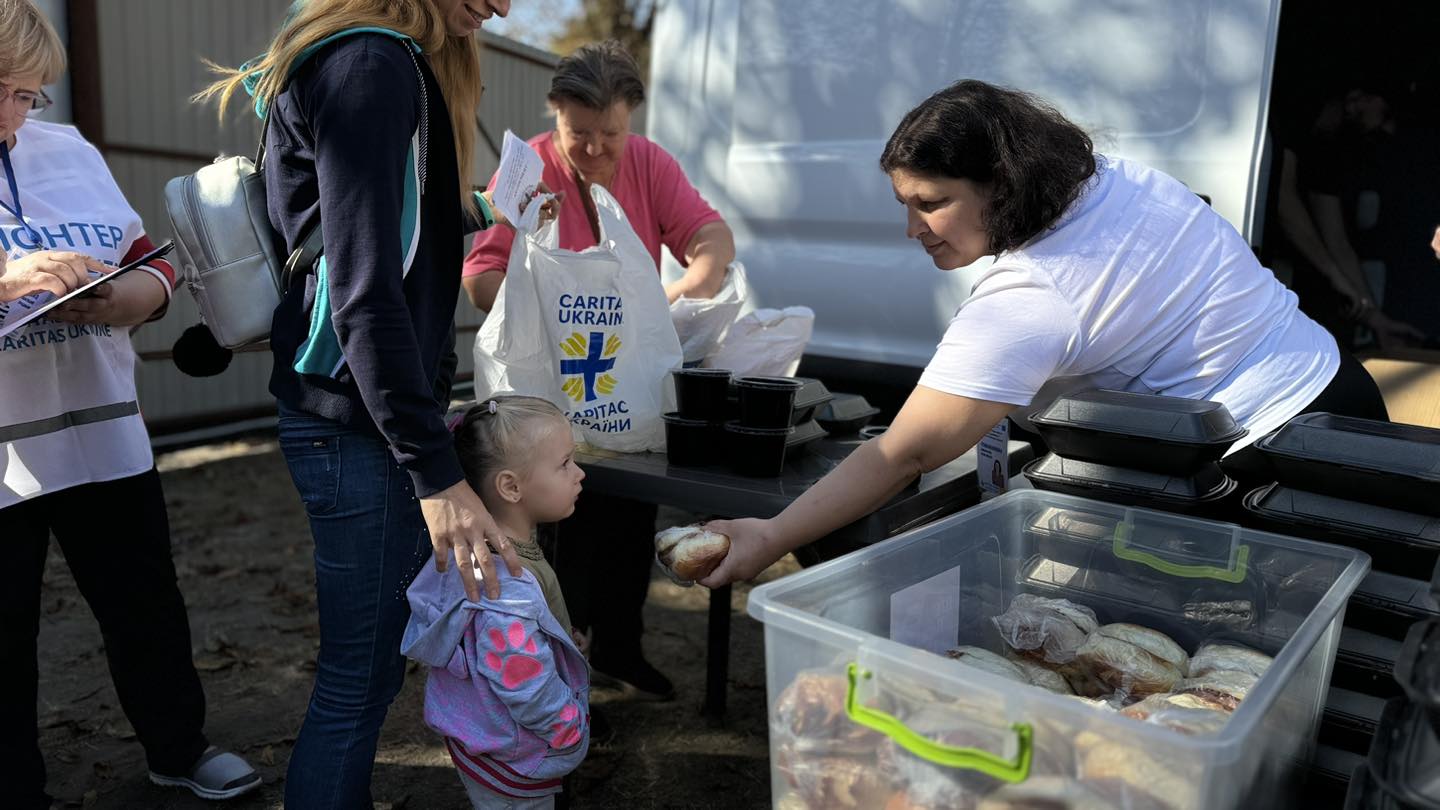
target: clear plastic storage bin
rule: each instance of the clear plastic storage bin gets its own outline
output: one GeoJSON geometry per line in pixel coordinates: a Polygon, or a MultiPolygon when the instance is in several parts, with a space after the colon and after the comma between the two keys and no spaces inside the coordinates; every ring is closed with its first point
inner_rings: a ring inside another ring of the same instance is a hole
{"type": "Polygon", "coordinates": [[[765,624],[773,806],[787,808],[908,808],[938,806],[1002,810],[1047,796],[1066,796],[1067,807],[1169,808],[1184,810],[1289,806],[1298,800],[1295,776],[1312,753],[1348,598],[1370,567],[1368,556],[1355,550],[1208,521],[1040,491],[1017,491],[872,547],[757,588],[749,597],[749,612],[765,624]],[[1099,623],[1134,623],[1165,633],[1192,656],[1203,642],[1242,644],[1274,657],[1229,718],[1191,733],[1121,715],[1112,707],[1046,690],[942,654],[962,644],[1004,653],[1004,644],[991,618],[1004,612],[1017,594],[1065,598],[1094,610],[1099,623]]]}

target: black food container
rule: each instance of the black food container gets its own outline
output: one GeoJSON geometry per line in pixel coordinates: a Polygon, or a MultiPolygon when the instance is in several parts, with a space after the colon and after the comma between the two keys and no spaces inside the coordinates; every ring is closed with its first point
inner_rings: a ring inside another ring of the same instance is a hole
{"type": "Polygon", "coordinates": [[[723,463],[725,459],[723,448],[724,433],[722,425],[716,425],[704,420],[687,418],[677,413],[668,413],[663,416],[666,436],[666,450],[669,463],[678,466],[706,466],[723,463]]]}
{"type": "Polygon", "coordinates": [[[728,419],[731,374],[730,370],[694,368],[672,371],[675,384],[678,414],[684,418],[722,424],[728,419]]]}
{"type": "Polygon", "coordinates": [[[1391,638],[1402,640],[1412,624],[1440,617],[1440,607],[1424,582],[1372,569],[1366,576],[1348,601],[1344,620],[1346,625],[1391,638]]]}
{"type": "Polygon", "coordinates": [[[1230,446],[1246,434],[1221,403],[1183,398],[1102,390],[1079,392],[1061,398],[1030,420],[1055,454],[1067,458],[1178,476],[1191,476],[1203,467],[1219,460],[1230,446]]]}
{"type": "Polygon", "coordinates": [[[751,428],[733,420],[725,426],[725,437],[731,469],[736,473],[753,477],[776,477],[782,474],[786,460],[798,456],[806,446],[825,437],[827,432],[812,420],[794,427],[782,428],[751,428]]]}
{"type": "Polygon", "coordinates": [[[734,411],[742,424],[751,427],[783,427],[800,425],[813,419],[818,409],[833,400],[833,396],[821,381],[811,378],[794,378],[757,376],[736,378],[732,386],[737,404],[734,411]],[[785,389],[793,389],[794,395],[788,404],[789,412],[784,414],[785,389]]]}
{"type": "Polygon", "coordinates": [[[1256,447],[1267,456],[1279,482],[1293,488],[1413,512],[1440,516],[1440,430],[1429,428],[1339,416],[1326,413],[1313,413],[1297,416],[1280,429],[1256,442],[1256,447]]]}
{"type": "Polygon", "coordinates": [[[1121,467],[1062,457],[1053,452],[1026,465],[1022,472],[1036,488],[1130,505],[1193,514],[1207,514],[1218,508],[1221,501],[1234,491],[1236,484],[1213,463],[1202,467],[1193,475],[1179,476],[1121,467]]]}
{"type": "Polygon", "coordinates": [[[814,420],[831,435],[848,435],[856,433],[868,425],[873,418],[881,413],[880,409],[871,405],[863,396],[852,394],[836,394],[829,403],[818,408],[814,420]]]}
{"type": "Polygon", "coordinates": [[[1440,561],[1440,518],[1378,506],[1297,489],[1276,483],[1251,491],[1242,501],[1245,510],[1267,528],[1279,532],[1344,545],[1362,550],[1370,555],[1375,569],[1414,577],[1419,572],[1432,570],[1440,561]]]}

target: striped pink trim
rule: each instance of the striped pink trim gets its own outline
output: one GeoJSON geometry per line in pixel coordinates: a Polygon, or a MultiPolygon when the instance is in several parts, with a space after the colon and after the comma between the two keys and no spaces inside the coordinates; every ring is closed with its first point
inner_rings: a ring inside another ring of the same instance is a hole
{"type": "Polygon", "coordinates": [[[463,776],[491,791],[512,798],[539,798],[559,792],[562,780],[534,780],[520,775],[507,766],[491,758],[469,754],[451,738],[446,738],[446,746],[454,763],[463,776]]]}

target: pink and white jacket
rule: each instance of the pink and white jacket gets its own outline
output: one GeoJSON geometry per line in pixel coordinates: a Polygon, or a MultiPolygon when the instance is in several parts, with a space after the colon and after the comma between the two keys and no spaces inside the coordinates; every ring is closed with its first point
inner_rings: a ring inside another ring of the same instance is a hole
{"type": "MultiPolygon", "coordinates": [[[[553,780],[556,791],[561,777],[577,768],[587,753],[589,738],[589,666],[569,635],[550,614],[539,584],[528,570],[516,578],[499,565],[501,598],[470,601],[464,593],[460,570],[453,566],[443,574],[428,563],[407,591],[412,613],[402,641],[402,653],[431,667],[427,683],[424,713],[426,724],[461,747],[472,765],[483,769],[492,760],[501,764],[500,775],[521,776],[527,784],[553,780]]],[[[487,781],[494,774],[476,774],[487,781]]]]}

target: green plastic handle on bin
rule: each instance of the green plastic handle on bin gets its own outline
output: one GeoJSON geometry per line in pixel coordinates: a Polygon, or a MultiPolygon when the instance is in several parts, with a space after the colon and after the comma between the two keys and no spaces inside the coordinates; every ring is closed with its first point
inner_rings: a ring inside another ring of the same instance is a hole
{"type": "Polygon", "coordinates": [[[946,767],[975,770],[1005,782],[1016,783],[1025,781],[1029,777],[1033,752],[1033,729],[1030,724],[1016,723],[1011,726],[1016,735],[1018,751],[1014,758],[1009,759],[975,748],[949,746],[934,742],[907,727],[898,719],[882,711],[861,705],[857,702],[856,687],[858,678],[871,678],[871,674],[852,662],[847,667],[848,683],[845,708],[851,721],[886,735],[911,753],[925,760],[946,767]]]}
{"type": "Polygon", "coordinates": [[[1211,579],[1232,584],[1238,584],[1246,579],[1250,548],[1247,543],[1240,545],[1231,568],[1207,565],[1186,565],[1167,561],[1151,553],[1132,548],[1128,544],[1133,525],[1127,522],[1122,522],[1116,526],[1112,548],[1115,557],[1145,565],[1156,570],[1176,577],[1198,579],[1211,579]]]}

